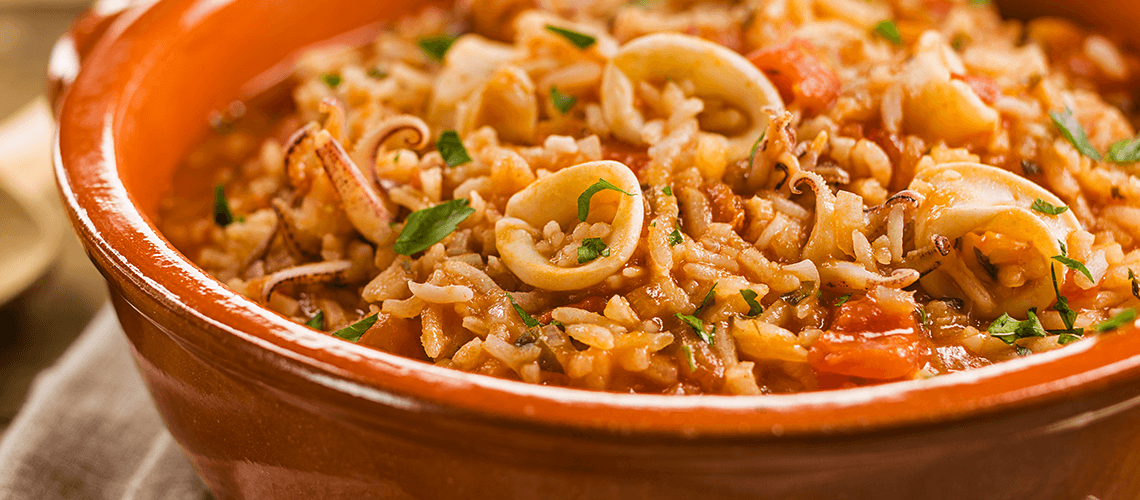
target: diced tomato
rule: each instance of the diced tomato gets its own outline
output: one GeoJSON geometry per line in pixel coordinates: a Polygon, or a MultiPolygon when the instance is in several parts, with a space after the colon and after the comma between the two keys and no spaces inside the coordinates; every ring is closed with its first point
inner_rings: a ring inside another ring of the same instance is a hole
{"type": "Polygon", "coordinates": [[[945,19],[952,9],[953,7],[953,3],[947,0],[924,0],[923,3],[926,11],[930,14],[933,19],[938,20],[945,19]]]}
{"type": "Polygon", "coordinates": [[[742,51],[743,43],[741,33],[739,29],[718,29],[706,26],[689,25],[684,31],[684,33],[706,39],[717,43],[738,52],[742,51]]]}
{"type": "Polygon", "coordinates": [[[987,104],[992,105],[1001,94],[1001,90],[996,81],[992,78],[984,75],[962,74],[952,73],[952,79],[959,80],[967,84],[971,89],[981,100],[987,104]]]}
{"type": "Polygon", "coordinates": [[[359,340],[359,344],[402,356],[422,360],[429,360],[424,350],[421,341],[422,328],[419,320],[398,318],[385,313],[379,313],[376,323],[363,334],[359,340]]]}
{"type": "Polygon", "coordinates": [[[750,61],[765,73],[779,91],[786,102],[794,103],[813,113],[818,113],[827,109],[838,96],[842,85],[838,76],[829,64],[812,44],[802,40],[794,39],[784,44],[757,50],[747,56],[750,61]]]}
{"type": "Polygon", "coordinates": [[[737,232],[743,227],[746,215],[743,202],[740,196],[735,194],[728,185],[720,182],[710,182],[701,187],[709,199],[714,222],[730,223],[737,232]]]}
{"type": "Polygon", "coordinates": [[[921,367],[928,350],[919,336],[917,324],[912,314],[888,314],[871,297],[846,302],[840,309],[831,329],[825,332],[811,345],[808,360],[817,372],[878,380],[897,379],[913,374],[921,367]]]}
{"type": "MultiPolygon", "coordinates": [[[[1097,294],[1100,290],[1103,280],[1088,289],[1084,289],[1076,284],[1078,271],[1067,269],[1065,282],[1061,287],[1061,293],[1067,300],[1071,307],[1078,310],[1083,306],[1091,306],[1097,294]]],[[[1080,280],[1084,281],[1085,278],[1081,277],[1080,280]]]]}
{"type": "Polygon", "coordinates": [[[626,143],[618,141],[604,141],[602,144],[602,157],[606,160],[617,161],[627,166],[636,176],[640,177],[640,172],[649,164],[650,159],[646,149],[642,147],[632,146],[626,143]]]}

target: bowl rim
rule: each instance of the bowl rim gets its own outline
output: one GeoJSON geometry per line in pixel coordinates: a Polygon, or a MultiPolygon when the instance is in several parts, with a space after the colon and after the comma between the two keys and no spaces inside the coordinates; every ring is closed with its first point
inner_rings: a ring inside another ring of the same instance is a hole
{"type": "MultiPolygon", "coordinates": [[[[350,395],[357,401],[408,410],[432,411],[576,430],[681,436],[776,437],[787,435],[853,434],[1013,414],[1030,407],[1053,406],[1098,392],[1106,392],[1140,378],[1140,336],[1133,333],[1095,336],[1058,350],[939,377],[842,390],[755,396],[677,396],[609,393],[530,384],[444,368],[346,342],[295,323],[226,288],[175,249],[141,210],[119,178],[115,147],[122,138],[113,132],[122,117],[123,102],[132,95],[132,80],[105,64],[128,47],[142,43],[155,51],[165,35],[156,34],[157,26],[170,25],[173,14],[210,0],[166,0],[162,9],[140,6],[118,21],[92,49],[62,99],[52,154],[58,185],[73,225],[95,263],[113,286],[136,290],[208,334],[196,337],[167,329],[166,333],[184,345],[216,355],[220,366],[268,379],[283,373],[297,375],[331,394],[350,395]],[[254,367],[226,359],[238,355],[255,355],[264,360],[254,367]]],[[[1073,407],[1067,415],[1090,410],[1086,407],[1073,407]]]]}

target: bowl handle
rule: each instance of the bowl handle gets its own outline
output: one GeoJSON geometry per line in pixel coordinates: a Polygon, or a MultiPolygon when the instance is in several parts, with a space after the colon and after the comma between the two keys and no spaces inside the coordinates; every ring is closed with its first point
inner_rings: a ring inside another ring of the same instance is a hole
{"type": "Polygon", "coordinates": [[[84,61],[94,48],[122,16],[125,12],[144,9],[157,0],[98,0],[74,21],[69,30],[54,44],[49,60],[47,73],[46,92],[54,113],[57,117],[68,89],[77,77],[84,61]]]}

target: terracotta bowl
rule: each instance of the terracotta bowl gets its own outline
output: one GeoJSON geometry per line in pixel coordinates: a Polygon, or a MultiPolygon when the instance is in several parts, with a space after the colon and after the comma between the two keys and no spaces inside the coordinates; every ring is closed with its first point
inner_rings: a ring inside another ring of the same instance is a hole
{"type": "MultiPolygon", "coordinates": [[[[363,40],[377,31],[377,23],[420,9],[425,4],[401,0],[300,2],[166,0],[115,14],[95,7],[57,47],[52,64],[60,124],[55,160],[60,189],[76,232],[107,281],[141,373],[168,428],[218,499],[408,498],[423,499],[923,498],[932,499],[1136,499],[1140,490],[1140,336],[1134,332],[1107,335],[1046,354],[935,379],[832,392],[756,397],[682,397],[609,394],[537,386],[453,371],[354,345],[296,325],[223,287],[177,252],[157,231],[152,220],[177,163],[207,131],[207,114],[274,81],[301,48],[338,36],[363,40]]],[[[1019,16],[1050,9],[1110,28],[1128,28],[1140,21],[1140,6],[1123,1],[1005,5],[1019,16]]]]}

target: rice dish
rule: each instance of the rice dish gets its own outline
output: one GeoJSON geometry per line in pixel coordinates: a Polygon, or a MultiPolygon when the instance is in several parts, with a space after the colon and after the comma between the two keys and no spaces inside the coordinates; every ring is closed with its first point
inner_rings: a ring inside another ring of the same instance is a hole
{"type": "Polygon", "coordinates": [[[213,130],[181,168],[163,208],[159,227],[173,244],[228,287],[299,323],[353,342],[454,369],[541,384],[611,391],[671,394],[764,394],[824,390],[935,376],[1048,351],[1132,324],[1140,301],[1140,183],[1133,174],[1140,159],[1135,93],[1140,60],[1107,37],[1059,19],[1003,20],[993,6],[966,0],[756,0],[741,2],[531,2],[516,0],[462,0],[450,10],[433,8],[393,23],[364,47],[320,47],[299,59],[293,76],[257,101],[236,103],[210,117],[213,130]]]}

